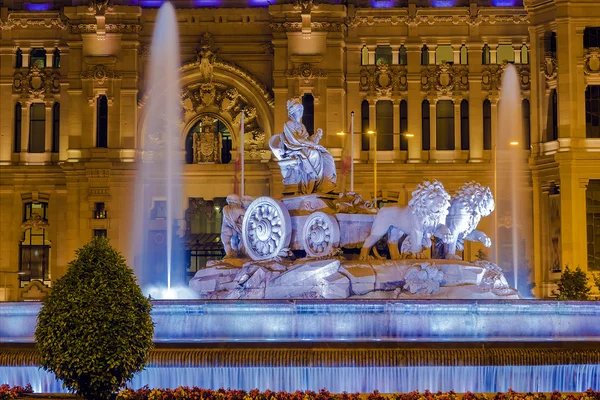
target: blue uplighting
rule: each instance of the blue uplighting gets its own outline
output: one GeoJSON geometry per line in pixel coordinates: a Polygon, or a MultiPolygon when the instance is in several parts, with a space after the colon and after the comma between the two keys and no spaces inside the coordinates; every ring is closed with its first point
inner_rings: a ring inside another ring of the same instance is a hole
{"type": "Polygon", "coordinates": [[[26,9],[30,11],[46,11],[52,9],[53,5],[53,3],[27,3],[26,5],[26,9]]]}
{"type": "Polygon", "coordinates": [[[432,0],[432,4],[433,6],[438,8],[449,7],[453,7],[455,4],[455,0],[432,0]]]}
{"type": "Polygon", "coordinates": [[[492,0],[492,2],[493,6],[498,7],[513,7],[522,4],[520,1],[516,0],[492,0]]]}
{"type": "Polygon", "coordinates": [[[373,8],[391,8],[395,6],[396,2],[395,0],[371,0],[371,4],[373,8]]]}

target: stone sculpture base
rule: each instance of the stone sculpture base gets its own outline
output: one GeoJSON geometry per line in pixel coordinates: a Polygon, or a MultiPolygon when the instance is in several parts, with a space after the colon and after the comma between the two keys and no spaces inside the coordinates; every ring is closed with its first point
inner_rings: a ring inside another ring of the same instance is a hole
{"type": "Polygon", "coordinates": [[[510,288],[499,267],[489,262],[479,261],[473,263],[451,260],[381,260],[363,261],[340,258],[336,259],[307,259],[257,262],[249,259],[229,259],[209,261],[206,268],[198,271],[189,284],[202,298],[211,299],[345,299],[349,298],[402,299],[519,299],[517,291],[510,288]]]}

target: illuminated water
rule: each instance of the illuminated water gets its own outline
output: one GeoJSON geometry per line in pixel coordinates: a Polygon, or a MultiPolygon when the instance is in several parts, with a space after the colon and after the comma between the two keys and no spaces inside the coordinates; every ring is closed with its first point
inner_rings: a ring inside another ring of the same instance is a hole
{"type": "MultiPolygon", "coordinates": [[[[600,343],[600,302],[514,301],[466,301],[460,300],[438,301],[314,301],[155,301],[152,315],[155,322],[155,342],[172,345],[191,343],[212,343],[215,348],[225,348],[235,343],[257,343],[261,346],[311,342],[347,343],[347,348],[361,347],[361,343],[386,342],[392,346],[405,347],[415,342],[438,343],[438,348],[445,348],[444,343],[490,343],[509,342],[526,347],[544,342],[557,349],[567,342],[600,343]]],[[[583,364],[563,365],[460,365],[448,366],[430,365],[408,366],[389,365],[385,359],[356,365],[348,361],[324,365],[303,365],[301,361],[286,364],[250,366],[237,362],[225,362],[199,365],[178,362],[175,356],[167,365],[151,365],[134,379],[132,386],[171,387],[182,385],[195,385],[207,388],[227,387],[245,389],[257,388],[277,390],[320,389],[324,387],[335,392],[348,391],[368,392],[377,389],[384,392],[419,390],[443,390],[495,392],[511,389],[519,391],[582,391],[589,388],[600,389],[600,365],[583,364]]],[[[32,343],[39,303],[0,303],[0,343],[32,343]]],[[[31,383],[36,391],[59,391],[60,386],[53,378],[32,365],[8,366],[0,362],[0,381],[15,384],[31,383]]]]}
{"type": "Polygon", "coordinates": [[[525,297],[529,297],[527,285],[529,275],[528,266],[531,255],[528,250],[529,242],[532,232],[531,207],[527,205],[532,202],[528,192],[529,184],[527,158],[523,149],[529,147],[524,142],[522,115],[522,102],[518,72],[513,64],[509,64],[503,74],[498,114],[498,130],[496,139],[495,188],[496,208],[495,215],[497,228],[496,233],[496,262],[503,270],[512,287],[516,288],[525,297]]]}
{"type": "MultiPolygon", "coordinates": [[[[172,265],[181,266],[183,262],[178,251],[174,251],[178,243],[178,221],[183,220],[180,179],[182,168],[181,141],[179,133],[180,110],[179,41],[175,11],[172,5],[166,1],[159,10],[152,40],[150,68],[146,88],[147,101],[144,110],[145,118],[143,128],[143,160],[138,176],[138,183],[134,208],[137,212],[133,223],[132,240],[134,247],[136,273],[144,291],[147,295],[153,286],[155,298],[161,293],[170,293],[173,285],[183,285],[183,277],[172,275],[172,265]]],[[[178,272],[183,269],[175,268],[178,272]]]]}

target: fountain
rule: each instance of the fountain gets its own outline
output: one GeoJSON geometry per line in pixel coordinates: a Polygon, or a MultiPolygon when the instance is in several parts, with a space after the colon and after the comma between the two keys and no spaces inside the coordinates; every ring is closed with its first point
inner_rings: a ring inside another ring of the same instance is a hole
{"type": "Polygon", "coordinates": [[[523,150],[523,132],[521,102],[520,81],[516,68],[513,64],[508,64],[503,74],[499,107],[498,124],[498,133],[496,138],[494,174],[496,205],[496,230],[495,261],[503,270],[513,272],[506,277],[512,285],[524,296],[530,297],[527,279],[529,275],[527,259],[530,252],[528,248],[532,231],[532,220],[530,207],[531,201],[527,189],[530,188],[526,156],[523,150]]]}
{"type": "Polygon", "coordinates": [[[151,50],[151,58],[147,88],[148,99],[145,105],[147,117],[143,127],[143,153],[141,166],[138,175],[138,196],[134,208],[138,212],[132,233],[134,246],[136,272],[144,292],[155,298],[176,298],[181,291],[174,288],[183,285],[183,274],[180,267],[183,263],[178,238],[178,220],[182,220],[181,179],[182,162],[179,130],[180,112],[180,82],[179,71],[180,63],[177,21],[173,6],[167,2],[159,10],[153,35],[151,50]]]}

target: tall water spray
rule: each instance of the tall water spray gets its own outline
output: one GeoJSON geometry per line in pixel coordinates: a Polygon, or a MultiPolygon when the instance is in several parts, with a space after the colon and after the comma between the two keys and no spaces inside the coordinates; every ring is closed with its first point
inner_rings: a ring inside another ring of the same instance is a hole
{"type": "MultiPolygon", "coordinates": [[[[526,287],[527,283],[526,278],[529,272],[527,268],[528,246],[530,240],[532,221],[530,201],[528,192],[529,184],[526,149],[530,145],[524,143],[522,110],[522,102],[520,88],[520,78],[514,65],[509,64],[504,72],[502,80],[498,119],[498,131],[495,138],[495,159],[494,172],[496,207],[496,239],[495,260],[503,269],[508,270],[512,269],[514,281],[511,285],[519,290],[526,287]]],[[[524,290],[520,290],[522,295],[527,295],[524,290]]]]}
{"type": "Polygon", "coordinates": [[[182,220],[181,187],[180,179],[183,162],[179,126],[181,112],[180,99],[180,81],[179,70],[180,66],[179,43],[176,14],[172,5],[167,2],[162,5],[158,13],[151,46],[151,57],[146,90],[147,100],[144,112],[146,116],[143,126],[143,153],[141,166],[138,175],[137,196],[135,209],[138,211],[133,231],[135,247],[137,273],[145,292],[150,293],[155,297],[165,297],[154,294],[159,287],[161,293],[169,293],[173,285],[182,285],[183,267],[182,258],[177,250],[178,236],[178,221],[182,220]]]}

